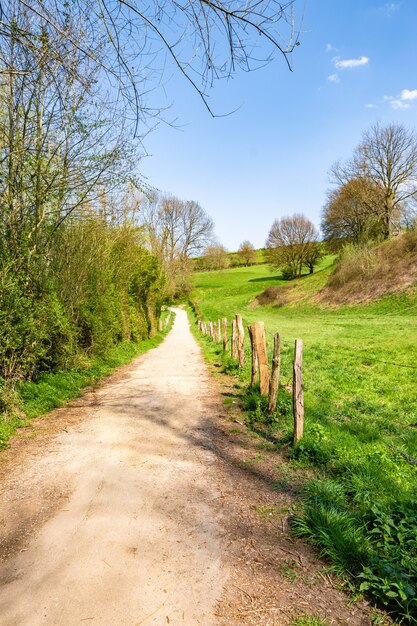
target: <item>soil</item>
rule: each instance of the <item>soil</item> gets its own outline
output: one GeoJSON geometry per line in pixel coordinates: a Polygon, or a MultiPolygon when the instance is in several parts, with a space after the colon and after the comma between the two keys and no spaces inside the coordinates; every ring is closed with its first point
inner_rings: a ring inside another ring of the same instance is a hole
{"type": "Polygon", "coordinates": [[[298,615],[316,615],[330,624],[371,626],[375,614],[365,601],[353,603],[310,547],[290,536],[287,519],[299,505],[297,478],[288,483],[284,462],[263,436],[250,433],[241,422],[237,391],[230,379],[211,375],[190,332],[185,312],[177,308],[174,327],[163,343],[107,379],[98,389],[88,391],[82,398],[31,423],[16,436],[0,459],[0,522],[1,526],[0,613],[2,626],[70,626],[87,622],[98,626],[181,625],[290,625],[298,615]]]}

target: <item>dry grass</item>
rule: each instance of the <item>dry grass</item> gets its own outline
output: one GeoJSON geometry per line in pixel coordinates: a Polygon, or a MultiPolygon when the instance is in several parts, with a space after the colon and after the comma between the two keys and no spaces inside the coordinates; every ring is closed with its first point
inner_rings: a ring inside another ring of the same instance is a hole
{"type": "Polygon", "coordinates": [[[376,246],[366,245],[361,247],[347,246],[342,253],[335,270],[330,276],[326,286],[319,293],[314,300],[318,302],[333,304],[352,304],[369,302],[384,295],[401,291],[413,286],[417,281],[417,230],[413,229],[376,246]]]}
{"type": "Polygon", "coordinates": [[[254,301],[255,305],[263,306],[268,305],[272,305],[276,307],[280,307],[284,306],[287,302],[286,287],[273,286],[269,287],[256,297],[254,301]]]}

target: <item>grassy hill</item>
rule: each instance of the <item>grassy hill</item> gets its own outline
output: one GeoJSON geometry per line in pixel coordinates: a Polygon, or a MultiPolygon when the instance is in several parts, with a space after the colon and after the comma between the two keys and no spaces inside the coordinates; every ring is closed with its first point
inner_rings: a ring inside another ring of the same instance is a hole
{"type": "MultiPolygon", "coordinates": [[[[272,346],[272,335],[279,330],[282,338],[282,384],[291,382],[291,365],[294,340],[299,337],[304,341],[305,437],[299,446],[288,451],[293,463],[315,469],[317,477],[306,486],[304,517],[298,523],[298,531],[310,537],[339,569],[360,577],[361,589],[369,592],[408,623],[417,624],[417,516],[415,503],[417,499],[417,398],[417,291],[415,284],[402,292],[385,296],[370,303],[336,307],[317,299],[317,294],[325,287],[332,269],[333,258],[326,257],[315,273],[288,284],[266,265],[195,274],[192,296],[205,320],[214,320],[241,312],[245,324],[260,320],[265,322],[269,351],[272,346]],[[257,296],[272,287],[277,288],[276,296],[266,305],[260,306],[257,296]]],[[[287,445],[291,437],[291,401],[286,391],[281,391],[278,412],[270,426],[283,446],[287,445]]],[[[256,419],[263,419],[259,401],[256,419]]],[[[244,374],[249,381],[249,367],[244,374]]]]}

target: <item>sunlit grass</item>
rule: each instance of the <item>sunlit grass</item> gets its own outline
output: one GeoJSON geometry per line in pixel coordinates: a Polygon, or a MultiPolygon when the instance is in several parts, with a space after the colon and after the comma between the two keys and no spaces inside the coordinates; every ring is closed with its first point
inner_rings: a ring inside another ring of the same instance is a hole
{"type": "MultiPolygon", "coordinates": [[[[197,302],[199,312],[206,321],[241,314],[246,324],[264,320],[270,352],[274,332],[280,332],[282,343],[282,385],[290,385],[292,377],[292,357],[295,338],[303,339],[303,374],[305,398],[305,436],[298,446],[290,449],[291,461],[301,467],[316,468],[317,478],[310,482],[305,494],[305,515],[298,520],[296,529],[318,545],[324,554],[339,570],[362,576],[362,589],[378,598],[385,606],[410,623],[417,624],[417,546],[403,543],[393,529],[391,535],[381,529],[395,519],[395,524],[410,527],[417,533],[417,514],[413,517],[410,512],[417,497],[417,426],[417,293],[416,287],[403,293],[384,297],[370,304],[335,308],[318,303],[314,297],[327,281],[333,259],[325,258],[315,274],[290,283],[282,281],[276,271],[271,273],[266,265],[196,275],[192,300],[197,302]],[[254,306],[255,297],[271,285],[285,289],[287,303],[282,306],[254,306]]],[[[246,391],[245,404],[250,421],[267,421],[283,445],[291,442],[291,399],[289,393],[280,391],[279,410],[270,420],[265,411],[265,403],[256,391],[246,391]]],[[[250,374],[248,365],[240,375],[248,383],[250,374]]]]}

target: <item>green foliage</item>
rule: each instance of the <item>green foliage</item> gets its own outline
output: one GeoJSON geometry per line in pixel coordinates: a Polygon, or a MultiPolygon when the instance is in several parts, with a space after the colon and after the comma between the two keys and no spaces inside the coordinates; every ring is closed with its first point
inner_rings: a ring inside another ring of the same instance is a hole
{"type": "Polygon", "coordinates": [[[373,553],[368,564],[358,576],[362,581],[360,585],[360,591],[371,592],[388,608],[394,611],[411,623],[417,623],[417,516],[416,503],[413,499],[404,503],[397,502],[394,508],[388,509],[378,502],[372,506],[368,521],[368,527],[373,553]]]}
{"type": "MultiPolygon", "coordinates": [[[[266,266],[232,269],[222,272],[195,275],[196,287],[192,294],[202,319],[215,319],[241,312],[245,324],[260,320],[265,322],[268,350],[271,355],[273,334],[278,330],[281,335],[281,386],[276,414],[270,419],[265,410],[265,401],[256,390],[248,388],[250,373],[248,368],[240,374],[247,385],[243,395],[249,422],[255,429],[257,422],[271,430],[279,446],[292,442],[292,417],[291,394],[285,391],[292,379],[292,359],[294,339],[304,339],[303,369],[306,424],[304,438],[288,452],[294,465],[316,471],[316,478],[308,480],[304,495],[304,513],[294,519],[294,531],[314,542],[340,573],[348,572],[357,588],[371,595],[405,623],[417,624],[417,611],[414,595],[417,583],[415,536],[416,467],[406,459],[417,459],[415,372],[417,337],[415,314],[417,307],[417,290],[387,296],[367,305],[346,306],[332,309],[315,304],[314,297],[325,284],[330,268],[331,259],[323,259],[316,274],[296,280],[286,292],[288,303],[279,308],[269,305],[254,307],[254,297],[268,287],[283,285],[279,277],[271,277],[266,266]]],[[[404,248],[399,239],[396,245],[404,248]]]]}
{"type": "MultiPolygon", "coordinates": [[[[25,425],[29,419],[37,417],[53,409],[61,406],[70,400],[80,395],[81,390],[87,386],[95,383],[101,378],[110,374],[113,370],[159,344],[173,325],[173,315],[169,326],[153,337],[138,342],[124,341],[111,348],[103,355],[90,359],[86,359],[75,368],[64,371],[43,372],[38,375],[36,381],[24,381],[15,386],[0,380],[0,449],[7,447],[8,439],[15,433],[17,428],[25,425]]],[[[166,318],[168,312],[162,312],[162,320],[166,318]]]]}

